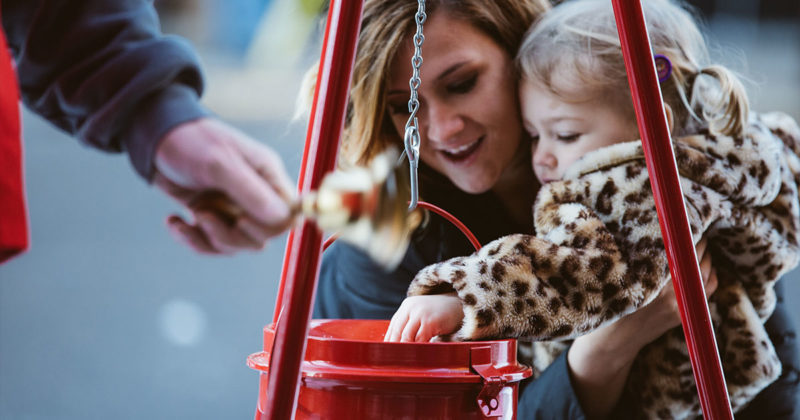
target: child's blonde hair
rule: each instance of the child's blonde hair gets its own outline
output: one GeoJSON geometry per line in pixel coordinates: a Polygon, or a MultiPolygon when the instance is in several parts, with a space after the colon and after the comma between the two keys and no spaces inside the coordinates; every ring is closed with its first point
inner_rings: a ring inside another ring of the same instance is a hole
{"type": "MultiPolygon", "coordinates": [[[[612,7],[608,0],[576,0],[560,4],[544,16],[526,35],[517,57],[517,63],[523,79],[538,82],[556,95],[568,99],[575,99],[575,85],[587,95],[579,100],[595,98],[599,94],[620,98],[623,109],[633,116],[632,103],[612,7]],[[563,86],[564,79],[574,83],[568,89],[563,86]]],[[[738,137],[742,135],[748,118],[748,100],[741,82],[730,70],[718,65],[711,65],[705,41],[692,16],[683,8],[667,0],[644,0],[642,4],[651,44],[655,54],[665,55],[672,63],[672,72],[668,79],[661,83],[662,96],[673,112],[674,126],[673,135],[687,134],[697,130],[698,122],[712,133],[738,137]]]]}

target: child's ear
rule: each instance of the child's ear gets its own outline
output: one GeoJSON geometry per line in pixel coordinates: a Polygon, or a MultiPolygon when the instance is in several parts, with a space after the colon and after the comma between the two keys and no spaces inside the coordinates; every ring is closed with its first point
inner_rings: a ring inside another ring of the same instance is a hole
{"type": "Polygon", "coordinates": [[[669,105],[665,103],[664,102],[664,107],[667,119],[668,127],[671,134],[674,130],[674,122],[673,111],[669,105]]]}

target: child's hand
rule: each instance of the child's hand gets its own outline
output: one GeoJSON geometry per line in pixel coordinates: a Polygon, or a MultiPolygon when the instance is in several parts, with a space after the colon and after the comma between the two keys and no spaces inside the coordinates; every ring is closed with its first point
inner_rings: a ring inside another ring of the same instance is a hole
{"type": "Polygon", "coordinates": [[[405,299],[398,310],[393,316],[383,341],[392,342],[398,341],[409,342],[427,342],[436,336],[456,332],[461,325],[464,316],[461,301],[455,293],[449,294],[413,296],[405,299]]]}

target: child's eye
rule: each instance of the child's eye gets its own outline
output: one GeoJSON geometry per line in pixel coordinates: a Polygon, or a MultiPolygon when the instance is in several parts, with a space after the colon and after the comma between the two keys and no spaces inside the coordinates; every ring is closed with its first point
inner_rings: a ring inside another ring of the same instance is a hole
{"type": "Polygon", "coordinates": [[[471,76],[467,78],[451,84],[447,86],[447,91],[451,93],[458,94],[462,94],[471,91],[476,84],[478,76],[477,74],[471,76]]]}
{"type": "Polygon", "coordinates": [[[559,133],[557,136],[558,140],[562,141],[563,142],[571,142],[576,140],[582,135],[579,133],[559,133]]]}

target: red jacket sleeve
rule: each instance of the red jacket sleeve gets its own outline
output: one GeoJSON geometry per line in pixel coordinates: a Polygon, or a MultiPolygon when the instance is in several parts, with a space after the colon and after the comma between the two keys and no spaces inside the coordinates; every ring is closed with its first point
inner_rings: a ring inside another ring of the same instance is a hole
{"type": "Polygon", "coordinates": [[[16,79],[3,31],[0,28],[0,264],[26,248],[28,244],[27,222],[23,188],[22,155],[20,136],[19,96],[17,88],[16,79]]]}

